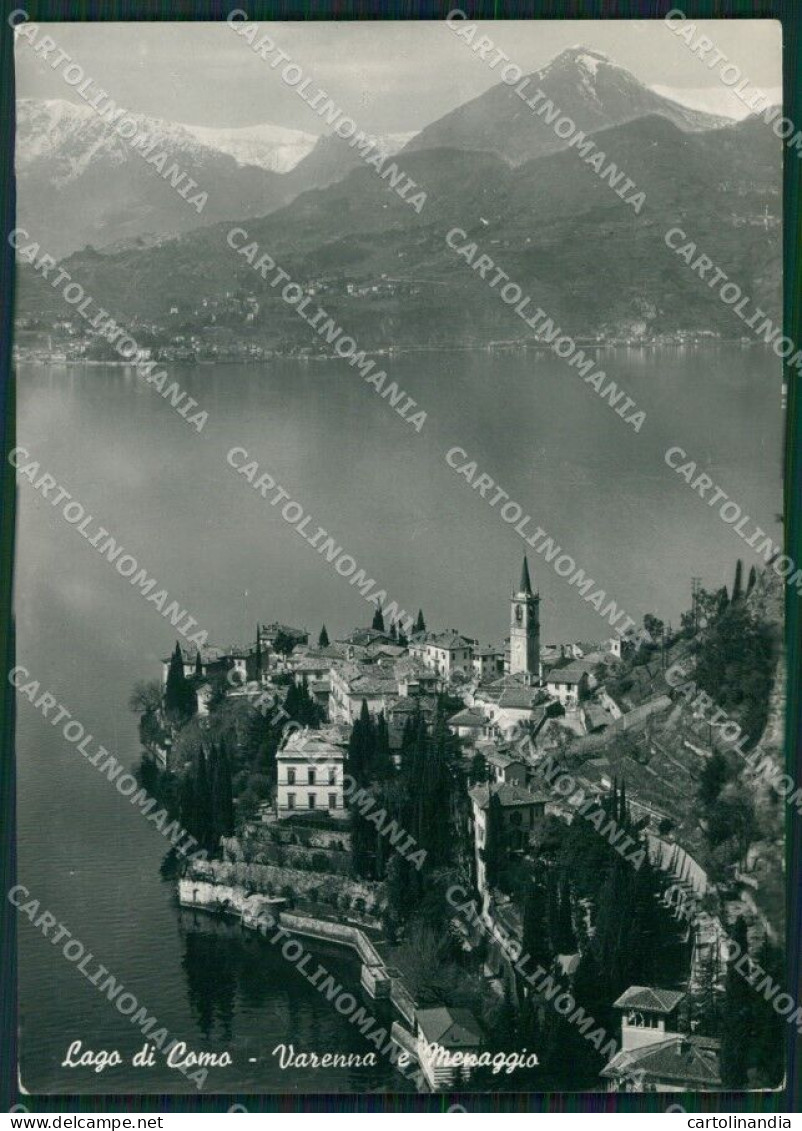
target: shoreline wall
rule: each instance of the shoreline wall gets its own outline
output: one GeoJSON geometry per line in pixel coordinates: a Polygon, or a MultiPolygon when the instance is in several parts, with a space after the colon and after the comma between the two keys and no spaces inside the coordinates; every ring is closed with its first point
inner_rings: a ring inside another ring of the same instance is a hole
{"type": "Polygon", "coordinates": [[[336,873],[323,873],[284,865],[265,863],[250,863],[221,860],[208,860],[190,865],[181,881],[200,888],[208,884],[267,897],[280,897],[283,889],[290,888],[294,896],[315,900],[321,891],[326,892],[322,902],[329,902],[333,907],[337,904],[340,912],[347,912],[346,904],[354,905],[357,900],[364,904],[363,912],[370,917],[378,917],[385,902],[384,884],[363,880],[356,880],[336,873]]]}
{"type": "Polygon", "coordinates": [[[348,947],[356,953],[361,965],[361,983],[372,998],[388,998],[399,1013],[414,1029],[416,1020],[416,1004],[396,968],[389,967],[363,929],[358,925],[319,919],[305,913],[281,909],[282,900],[273,900],[261,894],[249,893],[243,888],[233,884],[222,884],[188,875],[178,879],[178,901],[182,908],[229,914],[238,917],[243,927],[258,931],[260,918],[266,911],[274,916],[282,928],[291,933],[348,947]]]}

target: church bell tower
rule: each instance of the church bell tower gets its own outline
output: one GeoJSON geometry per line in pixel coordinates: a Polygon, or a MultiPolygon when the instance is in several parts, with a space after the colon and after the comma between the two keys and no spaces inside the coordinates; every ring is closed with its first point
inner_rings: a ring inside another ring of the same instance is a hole
{"type": "Polygon", "coordinates": [[[533,593],[529,573],[527,558],[524,556],[521,577],[517,592],[512,593],[511,602],[510,649],[510,674],[524,673],[529,683],[540,683],[540,654],[539,593],[533,593]]]}

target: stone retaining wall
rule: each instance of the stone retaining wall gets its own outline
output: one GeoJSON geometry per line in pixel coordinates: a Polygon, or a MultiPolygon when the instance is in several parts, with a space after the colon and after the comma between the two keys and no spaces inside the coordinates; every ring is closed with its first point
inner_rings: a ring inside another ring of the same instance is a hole
{"type": "MultiPolygon", "coordinates": [[[[238,916],[245,927],[257,930],[266,912],[278,919],[279,924],[289,932],[346,946],[355,951],[362,965],[362,984],[370,990],[372,996],[387,996],[399,1012],[414,1029],[416,1016],[416,1004],[403,982],[398,970],[386,967],[384,960],[364,931],[357,925],[333,922],[282,909],[281,901],[272,901],[262,895],[231,884],[218,883],[188,874],[179,880],[179,902],[184,906],[218,911],[238,916]]],[[[212,864],[220,864],[213,861],[195,867],[196,873],[212,864]]]]}
{"type": "Polygon", "coordinates": [[[288,888],[296,898],[316,900],[316,893],[322,893],[333,907],[332,897],[336,897],[338,910],[346,910],[357,900],[364,901],[366,914],[378,915],[384,907],[384,888],[381,884],[333,874],[313,872],[270,864],[251,864],[212,860],[191,864],[184,879],[188,881],[204,881],[227,888],[239,888],[250,894],[281,896],[288,888]]]}
{"type": "Polygon", "coordinates": [[[703,897],[712,886],[704,869],[687,851],[675,842],[667,841],[653,834],[648,834],[647,839],[650,861],[661,870],[668,872],[678,880],[688,883],[698,898],[703,897]]]}

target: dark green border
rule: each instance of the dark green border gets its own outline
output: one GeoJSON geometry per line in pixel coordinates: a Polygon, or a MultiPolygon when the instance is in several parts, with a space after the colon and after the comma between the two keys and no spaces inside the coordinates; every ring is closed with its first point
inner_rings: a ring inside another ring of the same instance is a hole
{"type": "MultiPolygon", "coordinates": [[[[108,1113],[226,1111],[232,1103],[243,1103],[251,1112],[384,1112],[447,1111],[451,1104],[460,1103],[469,1111],[530,1112],[665,1111],[669,1103],[681,1104],[687,1111],[705,1113],[799,1111],[802,1094],[798,1064],[802,1041],[789,1025],[788,1090],[776,1093],[568,1094],[389,1096],[202,1095],[198,1096],[19,1096],[16,1075],[16,935],[14,914],[3,895],[14,882],[16,856],[14,815],[13,698],[9,683],[1,680],[0,837],[0,1112],[19,1102],[32,1112],[108,1113]]],[[[252,20],[361,19],[439,19],[457,5],[475,19],[658,19],[677,6],[690,18],[779,19],[783,26],[784,96],[786,116],[802,124],[802,92],[799,79],[801,0],[714,0],[638,3],[630,0],[458,0],[443,4],[397,0],[314,0],[306,5],[298,0],[242,0],[252,20]]],[[[86,0],[74,3],[51,0],[2,0],[0,34],[0,214],[4,234],[13,227],[15,189],[13,175],[14,91],[12,37],[6,21],[13,8],[23,7],[32,21],[220,21],[237,3],[137,0],[86,0]]],[[[786,152],[784,184],[784,333],[802,343],[800,183],[801,158],[786,152]]],[[[14,540],[14,479],[5,457],[0,465],[0,670],[8,672],[13,662],[12,575],[14,540]]],[[[0,258],[0,425],[3,456],[15,442],[14,391],[10,368],[13,291],[13,253],[4,238],[0,258]]],[[[802,419],[796,382],[789,380],[785,527],[788,553],[798,562],[802,559],[799,503],[802,498],[802,419]]],[[[800,598],[787,590],[788,698],[788,756],[797,777],[802,719],[800,715],[800,598]]],[[[800,980],[800,820],[789,811],[787,845],[789,896],[789,988],[798,1001],[802,984],[800,980]]]]}

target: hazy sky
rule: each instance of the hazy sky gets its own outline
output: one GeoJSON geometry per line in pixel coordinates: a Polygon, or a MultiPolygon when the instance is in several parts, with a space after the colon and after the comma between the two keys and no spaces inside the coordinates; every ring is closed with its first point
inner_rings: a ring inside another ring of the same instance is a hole
{"type": "MultiPolygon", "coordinates": [[[[220,127],[272,122],[315,134],[325,130],[318,116],[280,80],[279,74],[224,23],[107,23],[99,24],[48,24],[45,29],[96,83],[127,109],[179,122],[220,127]]],[[[499,82],[498,76],[440,21],[264,23],[278,45],[364,129],[379,132],[416,130],[499,82]]],[[[722,113],[728,89],[661,21],[489,21],[481,29],[527,73],[541,67],[564,48],[578,43],[600,50],[649,85],[682,92],[722,113]]],[[[776,20],[697,21],[697,31],[706,33],[755,87],[768,90],[780,87],[781,25],[776,20]]],[[[17,44],[17,92],[22,96],[82,101],[55,70],[33,54],[26,40],[17,44]]]]}

